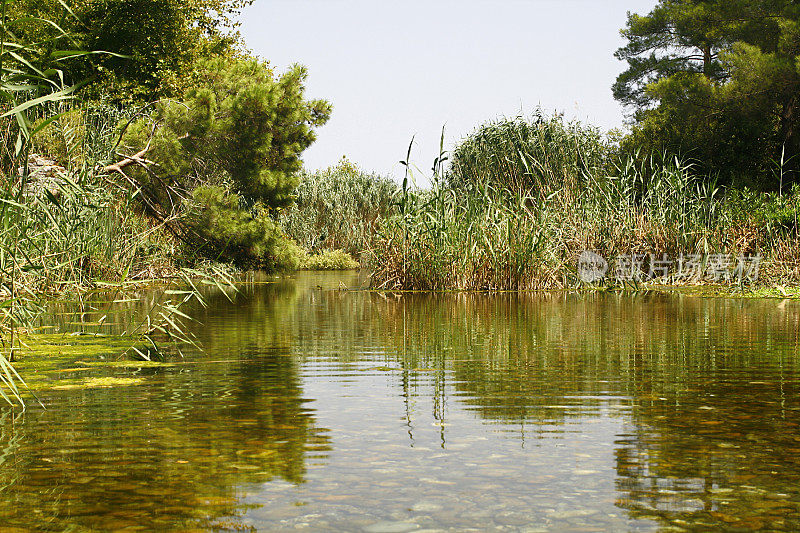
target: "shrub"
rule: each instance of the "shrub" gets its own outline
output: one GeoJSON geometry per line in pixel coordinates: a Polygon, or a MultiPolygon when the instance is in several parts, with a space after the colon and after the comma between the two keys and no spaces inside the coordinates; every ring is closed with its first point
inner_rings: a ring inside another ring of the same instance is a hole
{"type": "Polygon", "coordinates": [[[312,255],[306,252],[301,253],[299,268],[303,270],[354,270],[360,267],[359,263],[353,259],[350,255],[341,250],[335,250],[331,251],[327,250],[317,254],[312,255]]]}
{"type": "Polygon", "coordinates": [[[363,171],[344,158],[339,164],[322,171],[302,174],[296,192],[296,204],[283,212],[280,219],[288,235],[312,253],[340,249],[355,257],[359,257],[365,249],[369,248],[375,236],[377,223],[393,211],[392,202],[397,186],[391,179],[363,171]]]}
{"type": "Polygon", "coordinates": [[[202,247],[196,250],[200,255],[222,261],[229,261],[242,268],[255,268],[267,270],[295,270],[299,265],[301,251],[297,245],[287,237],[261,204],[257,204],[249,209],[242,209],[240,197],[222,187],[214,186],[200,186],[194,190],[191,204],[186,223],[196,237],[196,241],[202,243],[202,247]]]}
{"type": "Polygon", "coordinates": [[[199,252],[211,258],[230,260],[241,266],[284,269],[297,264],[297,247],[290,244],[274,219],[279,210],[291,204],[301,165],[301,154],[316,139],[314,129],[327,121],[330,111],[328,102],[304,99],[305,68],[296,65],[281,77],[275,77],[269,65],[255,60],[225,60],[217,58],[198,62],[197,69],[200,80],[198,86],[189,90],[181,102],[159,102],[151,115],[132,124],[123,139],[128,154],[136,154],[124,169],[110,167],[142,188],[142,200],[150,214],[177,227],[175,231],[199,252]],[[182,208],[187,206],[191,212],[190,221],[181,223],[182,208]]]}

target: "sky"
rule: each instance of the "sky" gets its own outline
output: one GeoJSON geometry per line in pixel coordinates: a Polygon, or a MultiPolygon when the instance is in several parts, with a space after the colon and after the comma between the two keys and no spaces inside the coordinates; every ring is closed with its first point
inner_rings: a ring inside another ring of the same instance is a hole
{"type": "Polygon", "coordinates": [[[486,121],[503,117],[530,116],[537,107],[607,129],[624,126],[624,109],[612,98],[611,85],[626,66],[612,55],[624,42],[620,34],[628,11],[645,14],[655,6],[657,0],[407,0],[400,2],[385,0],[257,0],[241,13],[242,32],[247,48],[272,64],[279,73],[295,62],[307,66],[306,97],[327,99],[334,106],[330,121],[318,131],[318,141],[304,153],[304,165],[311,170],[328,167],[345,156],[366,170],[402,179],[404,168],[398,162],[405,158],[411,138],[415,139],[411,161],[418,168],[417,181],[425,181],[439,149],[439,140],[444,126],[446,150],[486,121]]]}

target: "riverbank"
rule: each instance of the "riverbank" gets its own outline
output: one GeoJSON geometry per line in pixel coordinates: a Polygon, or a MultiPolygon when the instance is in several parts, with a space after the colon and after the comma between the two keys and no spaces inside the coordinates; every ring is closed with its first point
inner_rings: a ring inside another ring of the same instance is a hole
{"type": "Polygon", "coordinates": [[[398,212],[386,219],[370,256],[377,288],[433,290],[515,290],[575,288],[586,282],[604,285],[635,286],[650,281],[742,284],[756,286],[800,285],[800,186],[780,193],[717,185],[715,178],[697,173],[692,164],[664,154],[645,158],[622,153],[592,128],[554,118],[546,120],[539,117],[530,122],[518,119],[487,123],[458,145],[450,156],[450,168],[441,165],[449,156],[444,153],[437,159],[429,190],[411,187],[412,170],[398,198],[398,212]],[[587,278],[580,270],[586,256],[597,272],[587,278]]]}

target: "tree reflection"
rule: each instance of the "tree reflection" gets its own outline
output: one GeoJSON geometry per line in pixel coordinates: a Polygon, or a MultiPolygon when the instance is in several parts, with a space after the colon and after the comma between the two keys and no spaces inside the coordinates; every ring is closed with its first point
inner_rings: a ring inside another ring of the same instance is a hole
{"type": "MultiPolygon", "coordinates": [[[[313,411],[304,397],[296,360],[286,355],[293,339],[284,331],[285,309],[281,303],[295,298],[291,285],[275,286],[246,300],[246,305],[219,307],[226,314],[227,326],[196,331],[206,347],[206,354],[194,354],[194,360],[175,360],[172,367],[93,367],[81,375],[145,376],[147,385],[63,391],[44,391],[39,393],[49,410],[27,412],[24,422],[0,419],[0,486],[4,486],[0,513],[5,527],[32,525],[31,509],[39,513],[32,522],[59,532],[67,526],[106,530],[137,526],[150,530],[208,527],[218,517],[240,513],[240,498],[245,487],[278,479],[295,484],[304,483],[308,458],[324,458],[331,447],[325,430],[315,426],[313,411]]],[[[212,326],[221,318],[212,312],[203,318],[212,326]]]]}

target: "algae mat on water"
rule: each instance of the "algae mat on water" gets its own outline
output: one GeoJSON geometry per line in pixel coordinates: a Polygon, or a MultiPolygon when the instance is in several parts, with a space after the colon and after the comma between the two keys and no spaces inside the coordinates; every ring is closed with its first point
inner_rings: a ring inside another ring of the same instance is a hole
{"type": "Polygon", "coordinates": [[[131,347],[136,343],[136,339],[121,337],[110,337],[94,335],[48,335],[36,334],[25,336],[22,340],[23,346],[15,366],[31,391],[51,390],[66,390],[86,388],[100,388],[131,385],[141,382],[143,378],[123,375],[142,368],[155,368],[172,366],[172,363],[156,361],[130,361],[131,347]]]}
{"type": "Polygon", "coordinates": [[[50,387],[54,390],[68,390],[92,388],[106,388],[120,386],[129,386],[139,384],[145,380],[142,378],[129,378],[107,377],[97,377],[93,378],[86,378],[73,383],[67,383],[50,387]]]}

